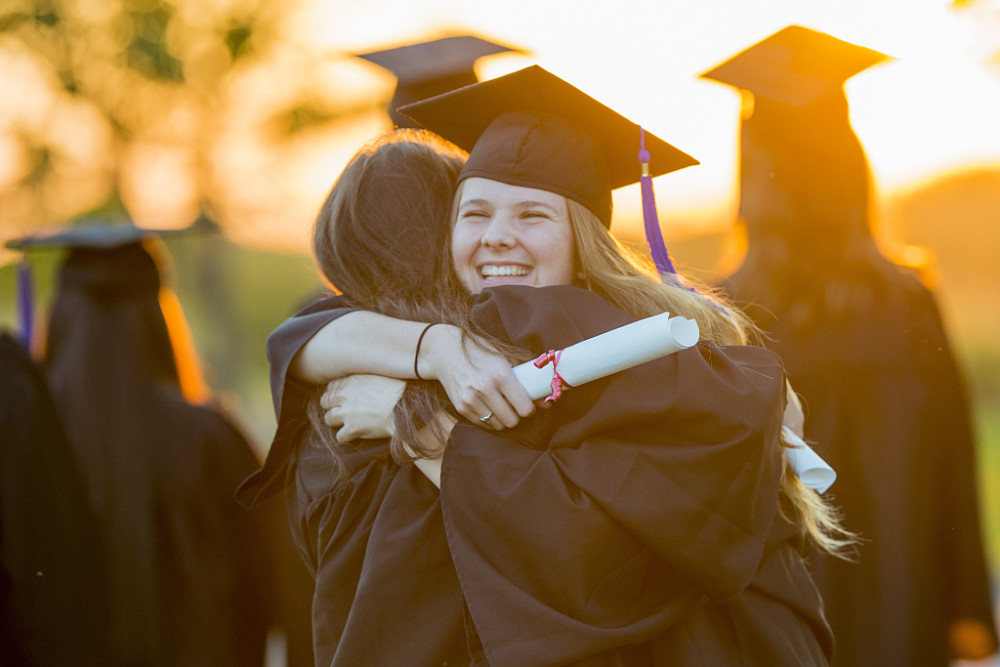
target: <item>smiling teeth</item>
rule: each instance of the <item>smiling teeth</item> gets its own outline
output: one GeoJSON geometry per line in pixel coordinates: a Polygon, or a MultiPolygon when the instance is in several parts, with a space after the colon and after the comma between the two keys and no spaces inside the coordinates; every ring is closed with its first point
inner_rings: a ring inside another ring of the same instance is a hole
{"type": "Polygon", "coordinates": [[[481,275],[485,278],[500,277],[523,276],[529,273],[529,269],[518,266],[499,266],[491,265],[489,266],[484,266],[480,268],[481,275]]]}

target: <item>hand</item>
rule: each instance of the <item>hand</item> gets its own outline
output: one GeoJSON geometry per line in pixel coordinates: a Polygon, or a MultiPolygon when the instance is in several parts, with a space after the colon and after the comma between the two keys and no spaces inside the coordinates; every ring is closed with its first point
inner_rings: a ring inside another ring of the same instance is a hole
{"type": "Polygon", "coordinates": [[[786,393],[787,401],[783,417],[782,425],[787,427],[793,431],[799,438],[804,438],[804,414],[802,406],[797,394],[793,389],[790,383],[786,379],[786,393]]]}
{"type": "Polygon", "coordinates": [[[393,410],[405,387],[405,381],[377,375],[357,374],[343,377],[330,382],[321,398],[321,406],[325,409],[324,422],[335,430],[337,442],[344,443],[357,439],[390,438],[394,432],[393,410]]]}
{"type": "Polygon", "coordinates": [[[535,406],[524,387],[518,382],[508,361],[481,339],[468,336],[463,343],[460,329],[453,326],[436,326],[429,330],[424,341],[426,360],[432,371],[424,377],[437,379],[460,414],[472,423],[499,430],[516,426],[521,419],[534,413],[535,406]],[[489,423],[481,422],[489,414],[489,423]]]}

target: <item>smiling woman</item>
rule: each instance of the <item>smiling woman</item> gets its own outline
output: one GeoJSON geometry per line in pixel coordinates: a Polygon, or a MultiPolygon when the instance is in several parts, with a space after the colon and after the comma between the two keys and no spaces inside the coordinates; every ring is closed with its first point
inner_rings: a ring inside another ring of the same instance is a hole
{"type": "Polygon", "coordinates": [[[315,251],[356,257],[406,236],[407,258],[374,266],[382,306],[411,301],[434,319],[405,321],[351,309],[351,288],[282,325],[268,341],[280,428],[264,468],[240,492],[246,498],[285,485],[293,528],[316,575],[317,661],[341,664],[575,665],[825,664],[833,648],[817,592],[800,552],[805,539],[834,552],[841,543],[827,504],[792,473],[780,441],[787,387],[778,357],[748,342],[746,320],[723,300],[621,254],[611,234],[611,191],[640,179],[639,155],[662,173],[691,164],[693,159],[647,132],[644,141],[639,127],[543,69],[534,67],[435,98],[442,106],[420,118],[447,137],[473,146],[457,178],[462,184],[450,254],[469,294],[447,303],[426,302],[440,259],[427,244],[452,230],[447,218],[415,216],[431,193],[418,187],[400,200],[397,215],[376,215],[402,188],[398,175],[415,181],[424,171],[386,162],[368,174],[374,183],[341,178],[335,187],[351,205],[326,207],[316,226],[360,228],[365,237],[330,236],[341,245],[315,251]],[[663,311],[697,320],[702,336],[696,347],[566,391],[554,407],[536,412],[510,366],[663,311]],[[338,379],[323,392],[324,421],[303,419],[295,404],[330,367],[338,379]],[[440,489],[421,474],[428,459],[441,460],[440,489]],[[294,430],[309,421],[326,446],[318,448],[294,430]],[[443,315],[459,310],[467,303],[467,320],[452,325],[443,315]]]}
{"type": "Polygon", "coordinates": [[[574,284],[576,276],[576,250],[565,197],[538,189],[511,185],[483,178],[471,178],[462,182],[456,195],[457,214],[452,233],[452,257],[459,280],[470,293],[479,293],[484,287],[505,284],[535,285],[574,284]]]}

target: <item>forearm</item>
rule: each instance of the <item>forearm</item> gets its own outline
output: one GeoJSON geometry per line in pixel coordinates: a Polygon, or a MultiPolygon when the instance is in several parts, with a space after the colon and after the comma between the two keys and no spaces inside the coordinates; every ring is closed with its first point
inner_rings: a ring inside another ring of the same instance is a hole
{"type": "Polygon", "coordinates": [[[414,359],[417,341],[427,324],[396,319],[368,311],[356,311],[344,315],[324,326],[296,354],[290,366],[291,374],[301,379],[318,383],[353,374],[367,373],[402,379],[414,379],[414,359]]]}
{"type": "MultiPolygon", "coordinates": [[[[441,485],[441,460],[447,440],[457,420],[442,410],[435,415],[436,424],[426,426],[418,432],[417,437],[421,448],[426,452],[438,452],[433,458],[415,458],[414,465],[439,489],[441,485]]],[[[409,454],[415,456],[415,452],[409,446],[405,446],[409,454]]]]}
{"type": "Polygon", "coordinates": [[[535,407],[530,397],[517,380],[506,358],[480,339],[465,335],[460,328],[448,324],[415,322],[395,319],[367,311],[352,311],[325,325],[298,349],[290,363],[289,374],[306,382],[321,383],[354,374],[372,374],[404,380],[418,379],[439,381],[456,409],[466,418],[472,421],[489,418],[495,428],[514,427],[521,418],[532,414],[535,407]]]}

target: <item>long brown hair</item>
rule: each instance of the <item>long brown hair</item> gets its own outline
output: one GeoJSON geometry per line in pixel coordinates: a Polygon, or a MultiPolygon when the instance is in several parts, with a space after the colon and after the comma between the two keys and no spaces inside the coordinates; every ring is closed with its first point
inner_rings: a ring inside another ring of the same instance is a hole
{"type": "MultiPolygon", "coordinates": [[[[460,327],[466,334],[465,343],[471,345],[480,337],[512,359],[523,360],[526,356],[505,343],[485,334],[470,322],[470,297],[455,276],[451,263],[449,214],[456,181],[466,156],[458,147],[427,131],[400,129],[376,137],[354,156],[331,189],[313,225],[313,250],[318,266],[329,282],[358,306],[396,318],[427,322],[441,322],[460,327]]],[[[395,433],[389,447],[395,461],[412,460],[415,456],[404,449],[405,442],[419,458],[437,454],[419,447],[416,433],[425,427],[438,428],[434,415],[449,404],[438,382],[410,381],[394,411],[395,433]]],[[[337,468],[333,477],[339,482],[345,472],[340,454],[342,447],[324,421],[318,395],[313,397],[308,407],[314,438],[333,452],[337,468]]]]}

